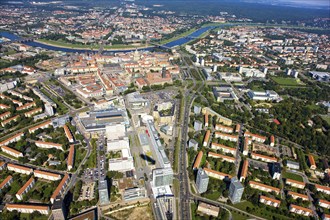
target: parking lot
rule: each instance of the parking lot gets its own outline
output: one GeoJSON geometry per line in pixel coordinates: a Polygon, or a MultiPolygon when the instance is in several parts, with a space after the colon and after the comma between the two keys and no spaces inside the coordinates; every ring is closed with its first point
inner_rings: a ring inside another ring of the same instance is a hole
{"type": "Polygon", "coordinates": [[[82,201],[83,200],[90,200],[94,199],[95,187],[95,182],[91,182],[91,183],[86,184],[82,186],[81,193],[78,199],[78,200],[82,201]]]}

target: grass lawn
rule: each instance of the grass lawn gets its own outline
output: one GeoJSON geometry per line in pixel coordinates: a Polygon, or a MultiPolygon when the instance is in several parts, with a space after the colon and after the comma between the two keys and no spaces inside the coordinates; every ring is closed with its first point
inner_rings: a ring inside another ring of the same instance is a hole
{"type": "MultiPolygon", "coordinates": [[[[32,218],[35,220],[46,220],[50,217],[48,216],[39,214],[41,215],[37,217],[32,218]]],[[[31,214],[23,213],[21,213],[20,216],[22,219],[31,219],[31,214]]]]}
{"type": "Polygon", "coordinates": [[[220,197],[221,193],[217,191],[213,192],[212,194],[210,193],[211,194],[206,193],[202,196],[205,197],[211,200],[215,200],[215,201],[220,197]]]}
{"type": "Polygon", "coordinates": [[[232,219],[235,220],[245,220],[249,218],[245,216],[244,216],[240,213],[235,211],[231,211],[232,215],[232,219]]]}
{"type": "Polygon", "coordinates": [[[302,182],[303,182],[303,177],[297,174],[287,172],[283,172],[282,175],[283,178],[287,178],[302,182]]]}
{"type": "Polygon", "coordinates": [[[286,77],[272,77],[271,79],[277,83],[278,84],[282,86],[300,86],[304,85],[303,83],[299,83],[297,80],[297,79],[286,77]]]}
{"type": "Polygon", "coordinates": [[[254,208],[257,210],[253,212],[251,210],[250,213],[263,218],[270,219],[287,220],[291,219],[290,218],[279,214],[274,213],[270,211],[265,210],[267,209],[262,209],[248,201],[246,201],[234,205],[234,207],[235,207],[244,211],[246,211],[246,209],[247,207],[254,208]]]}
{"type": "MultiPolygon", "coordinates": [[[[62,41],[58,41],[42,39],[40,39],[36,42],[38,42],[50,45],[68,48],[77,49],[89,49],[98,50],[100,49],[100,45],[88,45],[74,44],[62,41]]],[[[141,48],[145,47],[145,44],[144,44],[140,46],[129,45],[120,44],[116,45],[108,45],[104,46],[104,49],[130,49],[141,48]]],[[[149,46],[151,45],[146,45],[149,46]]]]}

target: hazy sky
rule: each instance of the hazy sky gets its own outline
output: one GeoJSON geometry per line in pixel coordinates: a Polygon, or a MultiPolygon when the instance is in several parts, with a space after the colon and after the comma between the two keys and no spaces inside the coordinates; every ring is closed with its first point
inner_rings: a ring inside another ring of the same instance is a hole
{"type": "Polygon", "coordinates": [[[241,1],[248,2],[254,2],[267,4],[278,5],[283,5],[299,7],[303,7],[308,8],[308,7],[313,8],[329,8],[330,6],[330,0],[243,0],[241,1]]]}

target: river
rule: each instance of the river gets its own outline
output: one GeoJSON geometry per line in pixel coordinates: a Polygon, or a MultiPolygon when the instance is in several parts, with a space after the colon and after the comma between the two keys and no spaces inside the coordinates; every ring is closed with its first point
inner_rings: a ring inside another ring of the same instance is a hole
{"type": "MultiPolygon", "coordinates": [[[[172,41],[165,44],[162,46],[171,48],[182,45],[190,41],[195,38],[199,37],[202,34],[213,28],[217,27],[226,26],[224,25],[221,25],[217,26],[213,26],[203,27],[195,31],[188,35],[172,41]]],[[[85,53],[96,52],[99,50],[85,49],[78,49],[68,48],[56,46],[45,44],[38,42],[30,41],[32,42],[25,42],[26,45],[34,47],[38,47],[50,50],[67,52],[76,53],[85,53]]],[[[7,38],[13,41],[15,41],[20,39],[22,38],[12,33],[6,32],[0,32],[0,36],[7,38]]],[[[137,49],[117,49],[109,50],[103,49],[103,53],[128,52],[131,52],[136,50],[137,49]]],[[[145,48],[138,48],[137,50],[141,50],[145,51],[148,50],[152,50],[156,47],[149,47],[145,48]]]]}

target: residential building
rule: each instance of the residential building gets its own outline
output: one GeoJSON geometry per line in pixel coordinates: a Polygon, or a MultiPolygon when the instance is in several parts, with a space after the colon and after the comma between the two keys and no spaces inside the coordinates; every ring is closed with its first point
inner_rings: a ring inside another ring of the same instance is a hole
{"type": "Polygon", "coordinates": [[[66,214],[63,201],[61,198],[56,198],[54,202],[53,203],[52,210],[52,214],[53,220],[65,220],[66,218],[66,214]]]}
{"type": "Polygon", "coordinates": [[[5,169],[6,167],[6,163],[2,161],[0,161],[0,171],[5,169]]]}
{"type": "Polygon", "coordinates": [[[260,160],[266,162],[277,162],[277,158],[263,155],[255,153],[251,153],[252,160],[253,159],[260,160]]]}
{"type": "Polygon", "coordinates": [[[168,185],[172,185],[173,177],[174,174],[172,168],[161,168],[157,169],[153,169],[152,172],[153,181],[152,179],[153,187],[158,187],[168,185]]]}
{"type": "Polygon", "coordinates": [[[286,184],[296,188],[304,189],[306,184],[303,182],[298,181],[290,179],[287,178],[286,180],[286,184]]]}
{"type": "Polygon", "coordinates": [[[5,153],[12,156],[17,158],[22,157],[23,157],[23,153],[9,147],[5,146],[1,146],[1,150],[5,153]]]}
{"type": "Polygon", "coordinates": [[[244,160],[240,175],[240,181],[242,182],[246,179],[248,171],[249,162],[246,158],[246,160],[244,160]]]}
{"type": "Polygon", "coordinates": [[[46,179],[47,180],[56,181],[61,179],[61,175],[59,174],[52,173],[44,171],[36,170],[34,172],[34,176],[38,178],[46,179]]]}
{"type": "Polygon", "coordinates": [[[330,195],[330,187],[325,186],[317,184],[315,184],[315,186],[316,190],[326,194],[330,195]]]}
{"type": "Polygon", "coordinates": [[[197,208],[197,212],[211,216],[218,217],[220,209],[220,208],[206,203],[200,202],[199,203],[197,208]]]}
{"type": "Polygon", "coordinates": [[[188,145],[189,148],[193,148],[196,152],[198,148],[198,142],[196,140],[192,139],[190,139],[188,145]]]}
{"type": "Polygon", "coordinates": [[[25,110],[30,108],[36,106],[36,103],[35,102],[32,102],[28,103],[19,107],[16,108],[17,111],[25,110]]]}
{"type": "Polygon", "coordinates": [[[270,138],[270,146],[273,147],[275,146],[275,139],[274,135],[271,135],[270,138]]]}
{"type": "Polygon", "coordinates": [[[6,177],[7,178],[3,180],[0,184],[0,194],[2,190],[3,189],[8,186],[10,186],[13,181],[13,177],[10,175],[6,177]]]}
{"type": "Polygon", "coordinates": [[[323,213],[322,218],[320,219],[325,220],[330,220],[330,214],[323,213]]]}
{"type": "Polygon", "coordinates": [[[52,121],[50,120],[48,121],[47,121],[41,124],[28,129],[30,134],[34,132],[39,129],[44,129],[49,127],[52,126],[52,121]]]}
{"type": "Polygon", "coordinates": [[[243,155],[247,156],[249,152],[249,146],[252,142],[250,138],[246,137],[244,139],[243,149],[243,153],[242,151],[243,155]]]}
{"type": "Polygon", "coordinates": [[[305,201],[308,201],[309,199],[307,195],[302,194],[291,191],[288,191],[288,193],[286,193],[294,199],[298,199],[299,198],[305,201]]]}
{"type": "Polygon", "coordinates": [[[67,168],[69,172],[74,166],[75,149],[74,145],[70,145],[70,146],[67,162],[67,168]]]}
{"type": "Polygon", "coordinates": [[[239,203],[241,200],[242,194],[243,196],[244,189],[243,185],[241,183],[237,178],[238,177],[233,177],[232,179],[231,177],[231,182],[229,188],[229,198],[233,204],[239,203]]]}
{"type": "Polygon", "coordinates": [[[204,116],[204,126],[206,129],[209,125],[209,120],[208,119],[209,115],[206,113],[204,116]]]}
{"type": "Polygon", "coordinates": [[[42,108],[40,107],[35,109],[34,109],[25,113],[24,112],[25,117],[30,117],[38,113],[42,112],[42,108]]]}
{"type": "Polygon", "coordinates": [[[193,166],[193,170],[198,169],[200,166],[201,161],[203,157],[203,151],[199,151],[198,155],[197,155],[193,166]]]}
{"type": "Polygon", "coordinates": [[[7,168],[10,172],[11,171],[23,174],[30,175],[33,171],[33,169],[31,168],[18,165],[12,164],[8,163],[10,164],[7,164],[7,168]]]}
{"type": "Polygon", "coordinates": [[[11,204],[7,203],[6,205],[6,209],[9,211],[15,211],[15,210],[22,213],[26,213],[30,214],[36,211],[40,213],[41,214],[48,215],[49,213],[49,206],[40,205],[26,204],[11,204]]]}
{"type": "Polygon", "coordinates": [[[6,112],[2,114],[0,114],[0,119],[3,120],[7,119],[9,116],[10,118],[11,112],[7,111],[9,112],[6,112]]]}
{"type": "Polygon", "coordinates": [[[212,143],[211,146],[211,148],[217,150],[221,150],[225,153],[230,153],[234,155],[236,154],[236,150],[237,149],[233,148],[220,144],[216,143],[212,143]]]}
{"type": "Polygon", "coordinates": [[[329,209],[330,209],[330,202],[326,200],[319,199],[318,201],[318,205],[324,208],[329,209]]]}
{"type": "Polygon", "coordinates": [[[208,145],[211,133],[211,131],[209,130],[207,130],[204,138],[203,145],[205,147],[208,145]]]}
{"type": "Polygon", "coordinates": [[[316,165],[313,155],[309,154],[308,157],[308,162],[310,166],[310,169],[315,170],[316,169],[316,165]]]}
{"type": "Polygon", "coordinates": [[[287,160],[287,162],[286,166],[291,169],[294,169],[299,170],[300,168],[300,166],[298,162],[294,162],[294,161],[287,160]]]}
{"type": "Polygon", "coordinates": [[[209,178],[205,171],[201,168],[199,168],[197,173],[196,182],[196,186],[199,193],[201,194],[207,191],[208,184],[209,180],[209,178]]]}
{"type": "Polygon", "coordinates": [[[252,132],[247,131],[244,133],[244,137],[250,137],[252,140],[253,141],[264,143],[267,139],[267,137],[261,135],[250,133],[252,132]]]}
{"type": "Polygon", "coordinates": [[[274,162],[276,163],[271,163],[269,169],[271,175],[273,179],[275,179],[280,180],[281,174],[281,167],[280,163],[274,162]]]}
{"type": "Polygon", "coordinates": [[[295,213],[301,215],[308,216],[312,215],[312,210],[310,209],[299,206],[292,204],[289,207],[289,211],[293,213],[295,213]]]}
{"type": "Polygon", "coordinates": [[[257,182],[253,181],[249,181],[249,183],[250,187],[256,189],[267,192],[276,192],[274,193],[278,194],[280,193],[280,189],[257,182]]]}
{"type": "Polygon", "coordinates": [[[17,121],[17,119],[21,116],[17,115],[15,116],[14,116],[5,120],[1,122],[2,127],[5,127],[6,125],[11,123],[17,121]]]}
{"type": "Polygon", "coordinates": [[[62,150],[63,151],[62,145],[60,144],[49,142],[39,141],[35,141],[36,146],[42,148],[48,149],[55,148],[59,150],[62,150]]]}
{"type": "Polygon", "coordinates": [[[276,208],[280,206],[281,202],[282,201],[278,200],[268,197],[264,196],[261,195],[259,199],[259,203],[260,202],[267,205],[271,206],[276,207],[276,208]]]}
{"type": "Polygon", "coordinates": [[[208,157],[216,158],[218,159],[220,158],[224,161],[230,162],[231,163],[235,163],[235,158],[233,157],[231,157],[224,155],[211,152],[208,152],[208,157]]]}
{"type": "Polygon", "coordinates": [[[11,143],[19,141],[21,138],[22,136],[23,138],[24,134],[25,133],[22,132],[18,133],[15,135],[1,142],[0,141],[0,146],[7,145],[11,143]]]}
{"type": "Polygon", "coordinates": [[[32,176],[24,185],[16,194],[16,198],[19,200],[23,200],[23,196],[31,189],[32,189],[35,184],[35,180],[32,176]]]}
{"type": "Polygon", "coordinates": [[[230,180],[231,176],[231,175],[220,172],[206,168],[204,168],[204,170],[208,176],[210,176],[214,178],[222,180],[226,178],[229,178],[230,180]]]}
{"type": "Polygon", "coordinates": [[[56,199],[65,189],[67,187],[70,180],[70,177],[68,173],[66,173],[64,177],[62,179],[58,186],[57,186],[50,199],[51,203],[54,204],[54,202],[56,199]]]}
{"type": "Polygon", "coordinates": [[[219,132],[215,132],[215,138],[220,138],[224,140],[228,140],[233,142],[237,142],[238,140],[238,135],[232,135],[219,132]]]}
{"type": "Polygon", "coordinates": [[[203,123],[197,120],[194,122],[194,127],[195,131],[199,131],[202,130],[203,126],[203,123]]]}
{"type": "Polygon", "coordinates": [[[203,107],[194,105],[194,113],[195,115],[199,115],[201,112],[202,108],[203,107]]]}
{"type": "Polygon", "coordinates": [[[216,124],[215,129],[215,130],[220,131],[226,133],[233,133],[234,129],[232,127],[226,126],[220,124],[216,124]]]}
{"type": "Polygon", "coordinates": [[[74,138],[73,135],[72,135],[70,130],[67,125],[64,125],[63,127],[67,138],[70,143],[73,143],[74,142],[74,138]]]}

